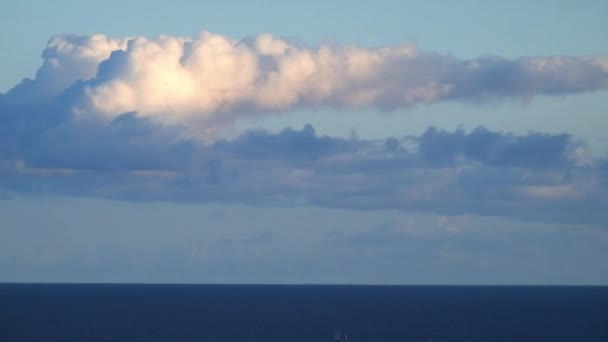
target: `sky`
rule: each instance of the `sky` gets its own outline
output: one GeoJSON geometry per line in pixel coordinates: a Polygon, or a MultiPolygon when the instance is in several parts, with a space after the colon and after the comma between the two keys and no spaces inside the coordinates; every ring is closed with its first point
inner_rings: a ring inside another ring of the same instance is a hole
{"type": "Polygon", "coordinates": [[[0,282],[291,283],[390,284],[608,284],[608,140],[607,128],[608,46],[605,35],[608,4],[604,1],[465,1],[444,3],[416,1],[332,2],[300,2],[110,1],[87,3],[63,0],[58,2],[6,1],[0,4],[0,274],[0,282]]]}

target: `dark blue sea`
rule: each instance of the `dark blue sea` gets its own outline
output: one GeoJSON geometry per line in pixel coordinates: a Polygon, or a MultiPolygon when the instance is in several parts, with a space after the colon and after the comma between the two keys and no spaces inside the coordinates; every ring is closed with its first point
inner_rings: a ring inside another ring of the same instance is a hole
{"type": "Polygon", "coordinates": [[[0,341],[335,341],[339,330],[343,341],[347,333],[349,341],[608,341],[608,287],[532,287],[510,286],[393,286],[251,285],[154,285],[0,284],[0,341]]]}

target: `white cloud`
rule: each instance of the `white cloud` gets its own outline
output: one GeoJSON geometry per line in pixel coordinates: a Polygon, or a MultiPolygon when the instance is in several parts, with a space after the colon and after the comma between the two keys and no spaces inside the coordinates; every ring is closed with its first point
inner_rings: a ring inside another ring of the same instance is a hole
{"type": "Polygon", "coordinates": [[[451,217],[468,213],[525,219],[596,224],[606,223],[606,163],[589,157],[585,145],[566,134],[531,133],[524,135],[493,131],[480,127],[468,133],[461,129],[452,132],[431,128],[421,135],[375,141],[317,136],[311,125],[301,130],[286,129],[276,134],[260,131],[247,132],[228,141],[217,134],[240,115],[256,115],[299,107],[314,109],[320,106],[347,107],[373,106],[388,109],[446,100],[480,101],[488,97],[528,98],[537,95],[567,94],[606,88],[608,80],[605,57],[522,57],[511,61],[494,56],[465,60],[420,50],[412,45],[371,49],[330,44],[309,48],[267,35],[237,41],[220,35],[203,33],[194,39],[166,36],[155,38],[110,38],[103,36],[59,36],[51,39],[43,55],[45,60],[35,79],[22,82],[0,98],[0,199],[4,193],[48,193],[141,200],[216,201],[247,203],[306,203],[319,206],[358,209],[388,208],[432,212],[450,218],[438,220],[436,229],[460,229],[451,217]]]}
{"type": "MultiPolygon", "coordinates": [[[[58,36],[51,39],[43,54],[44,62],[33,82],[47,94],[56,95],[79,80],[84,80],[79,98],[70,97],[64,107],[69,108],[80,118],[101,118],[108,121],[126,112],[134,112],[160,123],[195,125],[197,134],[211,141],[217,129],[230,123],[238,116],[288,110],[297,107],[360,107],[373,106],[388,110],[447,100],[477,101],[492,98],[512,97],[525,99],[538,95],[567,94],[608,88],[608,59],[603,57],[569,57],[565,56],[525,57],[509,60],[493,56],[486,56],[471,60],[460,60],[450,56],[420,50],[412,44],[392,47],[370,48],[325,44],[312,48],[282,40],[267,34],[239,41],[221,35],[204,32],[194,39],[168,36],[151,39],[141,37],[111,38],[103,35],[83,36],[58,36]]],[[[31,99],[31,92],[20,90],[23,99],[31,99]]]]}
{"type": "Polygon", "coordinates": [[[72,35],[56,36],[49,40],[48,44],[42,55],[44,62],[36,74],[36,80],[45,83],[45,89],[54,94],[58,94],[78,80],[85,80],[93,78],[96,74],[100,63],[109,58],[113,51],[126,49],[129,38],[113,38],[100,34],[89,36],[82,36],[72,35]]]}

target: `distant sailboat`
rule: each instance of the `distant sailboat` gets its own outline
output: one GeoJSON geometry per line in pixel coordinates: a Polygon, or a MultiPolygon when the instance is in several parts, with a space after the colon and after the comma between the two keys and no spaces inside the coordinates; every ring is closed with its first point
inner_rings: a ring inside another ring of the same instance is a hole
{"type": "Polygon", "coordinates": [[[341,331],[337,331],[334,335],[334,341],[337,342],[347,342],[348,340],[348,333],[344,332],[343,334],[341,331]]]}

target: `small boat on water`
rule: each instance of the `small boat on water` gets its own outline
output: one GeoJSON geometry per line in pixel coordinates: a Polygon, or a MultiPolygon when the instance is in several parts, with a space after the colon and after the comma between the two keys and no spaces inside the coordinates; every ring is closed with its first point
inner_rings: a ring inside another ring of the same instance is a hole
{"type": "Polygon", "coordinates": [[[337,342],[344,342],[348,341],[348,333],[339,331],[336,331],[334,335],[334,341],[337,342]]]}

